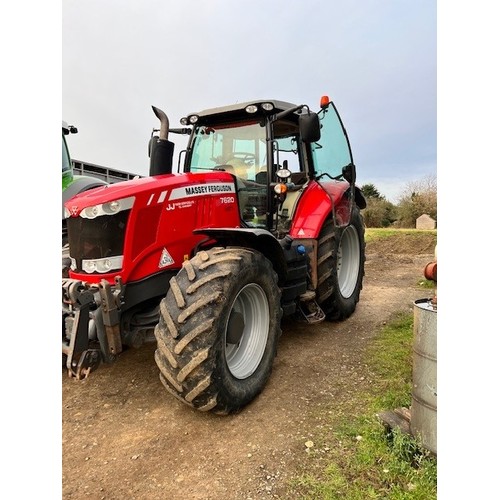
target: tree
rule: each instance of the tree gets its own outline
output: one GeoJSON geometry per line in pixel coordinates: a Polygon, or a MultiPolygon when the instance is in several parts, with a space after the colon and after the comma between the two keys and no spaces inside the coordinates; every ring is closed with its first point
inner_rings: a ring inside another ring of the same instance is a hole
{"type": "Polygon", "coordinates": [[[364,222],[367,227],[386,227],[392,224],[397,219],[396,212],[396,207],[383,196],[375,186],[374,184],[366,184],[360,187],[367,201],[367,206],[363,213],[364,222]]]}
{"type": "Polygon", "coordinates": [[[383,198],[380,193],[378,189],[376,188],[374,184],[368,183],[370,184],[365,184],[361,186],[361,190],[366,198],[383,198]]]}
{"type": "Polygon", "coordinates": [[[398,219],[398,224],[402,227],[409,227],[414,228],[416,224],[416,219],[425,213],[437,221],[437,180],[435,175],[430,175],[418,181],[412,181],[407,184],[399,198],[397,207],[398,219]]]}
{"type": "Polygon", "coordinates": [[[393,224],[393,222],[397,220],[397,207],[383,197],[378,198],[374,197],[370,197],[366,199],[367,205],[363,212],[363,218],[367,227],[387,227],[393,224]]]}

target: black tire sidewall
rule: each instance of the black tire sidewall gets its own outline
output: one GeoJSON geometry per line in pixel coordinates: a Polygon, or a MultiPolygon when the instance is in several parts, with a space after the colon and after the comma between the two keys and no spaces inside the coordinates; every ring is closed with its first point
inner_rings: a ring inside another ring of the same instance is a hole
{"type": "MultiPolygon", "coordinates": [[[[359,296],[363,287],[364,267],[365,258],[364,229],[363,221],[358,208],[354,206],[350,226],[354,228],[358,237],[359,249],[359,258],[358,275],[356,279],[356,285],[353,291],[349,297],[345,297],[341,294],[338,278],[335,271],[334,289],[335,299],[337,310],[332,313],[337,319],[344,319],[350,316],[354,311],[359,300],[359,296]]],[[[337,270],[338,252],[343,232],[348,228],[341,229],[336,229],[335,246],[333,257],[335,265],[334,269],[337,270]]]]}
{"type": "Polygon", "coordinates": [[[362,289],[364,274],[365,251],[364,230],[364,224],[358,207],[354,206],[351,221],[348,227],[354,227],[358,238],[359,248],[359,264],[356,284],[352,293],[349,297],[344,297],[341,292],[337,274],[338,252],[343,232],[348,228],[335,228],[335,235],[333,249],[333,269],[332,280],[333,290],[332,294],[327,300],[331,307],[329,309],[327,313],[327,319],[333,321],[337,321],[345,319],[354,313],[356,306],[359,301],[360,293],[362,289]]]}

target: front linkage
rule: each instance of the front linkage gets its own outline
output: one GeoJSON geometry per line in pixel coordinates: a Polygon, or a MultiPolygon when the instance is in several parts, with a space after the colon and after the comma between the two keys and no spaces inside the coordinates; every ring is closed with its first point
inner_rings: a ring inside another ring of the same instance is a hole
{"type": "Polygon", "coordinates": [[[123,287],[120,279],[117,279],[113,289],[108,281],[103,280],[98,284],[85,284],[81,281],[67,278],[62,280],[63,325],[62,354],[67,357],[65,363],[68,371],[68,375],[79,380],[87,378],[91,371],[99,366],[101,360],[111,363],[122,350],[122,344],[120,334],[120,315],[119,311],[123,296],[123,287]]]}

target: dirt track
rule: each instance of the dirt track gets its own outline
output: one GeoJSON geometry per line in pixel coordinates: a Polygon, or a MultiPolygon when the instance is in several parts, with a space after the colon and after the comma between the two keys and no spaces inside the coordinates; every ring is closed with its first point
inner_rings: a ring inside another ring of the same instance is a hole
{"type": "Polygon", "coordinates": [[[424,266],[434,258],[434,239],[428,238],[408,246],[404,240],[388,247],[385,243],[367,245],[366,275],[360,302],[354,315],[343,323],[323,323],[313,326],[285,322],[271,378],[263,393],[239,414],[221,417],[192,410],[169,395],[161,384],[153,357],[154,345],[124,352],[114,366],[102,366],[82,383],[62,376],[62,454],[63,466],[62,489],[64,499],[227,499],[294,498],[289,482],[310,458],[305,444],[317,429],[331,424],[325,418],[330,410],[354,411],[349,405],[350,394],[362,387],[369,387],[370,375],[363,361],[363,351],[393,312],[404,310],[412,312],[414,300],[430,296],[432,291],[417,288],[424,266]]]}

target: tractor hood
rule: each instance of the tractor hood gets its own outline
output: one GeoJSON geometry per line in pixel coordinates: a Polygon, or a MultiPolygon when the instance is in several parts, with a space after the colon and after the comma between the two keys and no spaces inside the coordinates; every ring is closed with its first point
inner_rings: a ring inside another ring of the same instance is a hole
{"type": "Polygon", "coordinates": [[[201,172],[199,173],[168,174],[131,180],[96,188],[76,195],[65,203],[65,209],[66,217],[72,217],[79,216],[83,209],[103,207],[104,212],[98,215],[106,215],[109,207],[112,211],[112,202],[117,202],[123,200],[129,200],[127,204],[136,200],[143,206],[175,199],[176,200],[210,194],[221,194],[235,192],[233,175],[223,172],[201,172]]]}

